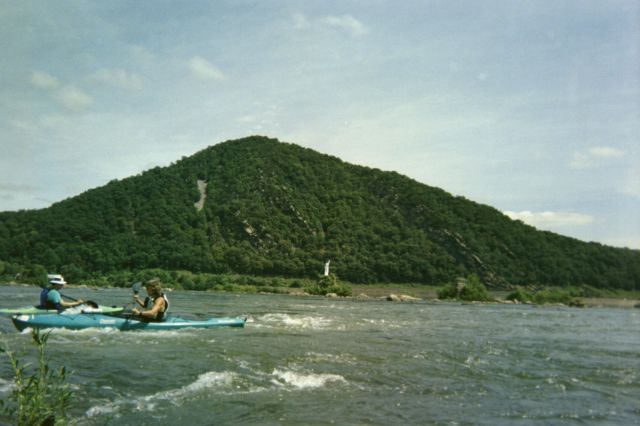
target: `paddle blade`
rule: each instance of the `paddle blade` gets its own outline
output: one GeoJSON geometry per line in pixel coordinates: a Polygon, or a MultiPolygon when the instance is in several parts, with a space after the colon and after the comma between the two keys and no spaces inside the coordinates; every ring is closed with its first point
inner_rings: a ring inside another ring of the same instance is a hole
{"type": "Polygon", "coordinates": [[[136,282],[132,285],[132,289],[134,293],[135,294],[136,294],[140,291],[142,284],[141,282],[136,282]]]}

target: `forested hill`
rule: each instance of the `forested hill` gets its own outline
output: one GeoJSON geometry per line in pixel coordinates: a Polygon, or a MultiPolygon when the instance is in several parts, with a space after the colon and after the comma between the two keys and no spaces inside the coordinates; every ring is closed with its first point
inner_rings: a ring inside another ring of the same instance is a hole
{"type": "Polygon", "coordinates": [[[197,272],[227,272],[295,277],[317,277],[328,258],[338,278],[354,282],[415,282],[438,285],[475,272],[492,287],[508,284],[585,285],[601,288],[640,289],[640,252],[587,243],[533,228],[504,216],[501,212],[420,183],[399,174],[353,165],[308,149],[262,137],[251,137],[215,145],[166,167],[150,169],[140,175],[116,181],[40,210],[0,213],[0,260],[25,265],[41,264],[49,271],[59,271],[76,280],[114,271],[149,268],[182,269],[197,272]],[[201,199],[200,187],[207,197],[201,199]]]}

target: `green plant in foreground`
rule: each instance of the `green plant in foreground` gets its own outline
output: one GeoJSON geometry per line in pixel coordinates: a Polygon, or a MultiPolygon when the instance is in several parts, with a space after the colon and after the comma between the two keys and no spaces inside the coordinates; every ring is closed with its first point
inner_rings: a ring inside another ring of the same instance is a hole
{"type": "Polygon", "coordinates": [[[6,354],[11,364],[14,376],[14,387],[8,401],[0,401],[5,414],[9,416],[17,425],[60,425],[67,424],[67,410],[69,409],[72,396],[70,386],[66,381],[68,374],[64,366],[56,370],[51,368],[46,361],[45,350],[49,334],[40,334],[38,330],[34,330],[31,335],[38,349],[38,365],[36,371],[28,371],[31,364],[24,364],[5,346],[0,351],[6,354]]]}

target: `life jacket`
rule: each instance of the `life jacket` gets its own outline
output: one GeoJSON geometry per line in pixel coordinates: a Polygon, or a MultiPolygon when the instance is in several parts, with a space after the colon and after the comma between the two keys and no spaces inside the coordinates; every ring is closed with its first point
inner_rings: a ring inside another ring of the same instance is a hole
{"type": "Polygon", "coordinates": [[[42,309],[52,309],[61,310],[63,309],[61,305],[60,304],[56,304],[48,300],[48,294],[51,289],[49,288],[45,288],[41,291],[40,296],[40,303],[39,308],[42,309]]]}
{"type": "Polygon", "coordinates": [[[47,301],[47,297],[49,290],[49,288],[43,288],[40,294],[40,301],[39,308],[44,309],[46,309],[47,301]]]}
{"type": "MultiPolygon", "coordinates": [[[[168,299],[163,292],[159,297],[163,298],[165,302],[165,306],[164,311],[158,313],[154,321],[156,322],[160,322],[164,320],[165,314],[168,312],[169,308],[169,303],[168,299]]],[[[154,303],[155,305],[155,301],[158,298],[154,298],[153,300],[152,307],[154,303]]]]}

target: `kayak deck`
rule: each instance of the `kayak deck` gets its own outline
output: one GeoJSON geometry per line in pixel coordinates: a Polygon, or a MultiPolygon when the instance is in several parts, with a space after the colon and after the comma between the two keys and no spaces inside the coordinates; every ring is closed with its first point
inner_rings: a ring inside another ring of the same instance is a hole
{"type": "MultiPolygon", "coordinates": [[[[125,307],[100,305],[97,308],[93,308],[87,305],[83,305],[67,309],[62,313],[67,314],[92,313],[115,314],[122,313],[125,307]]],[[[19,308],[4,308],[0,309],[0,316],[9,316],[23,314],[37,315],[52,314],[58,314],[57,310],[53,309],[43,309],[36,306],[26,306],[19,308]]]]}
{"type": "Polygon", "coordinates": [[[134,330],[167,330],[187,328],[243,327],[247,318],[229,317],[215,317],[204,320],[190,320],[177,316],[170,316],[161,322],[146,322],[130,316],[113,316],[95,313],[85,313],[83,314],[42,314],[38,315],[30,314],[14,315],[12,320],[17,329],[21,331],[27,328],[63,328],[76,330],[90,328],[115,328],[123,331],[134,330]]]}

